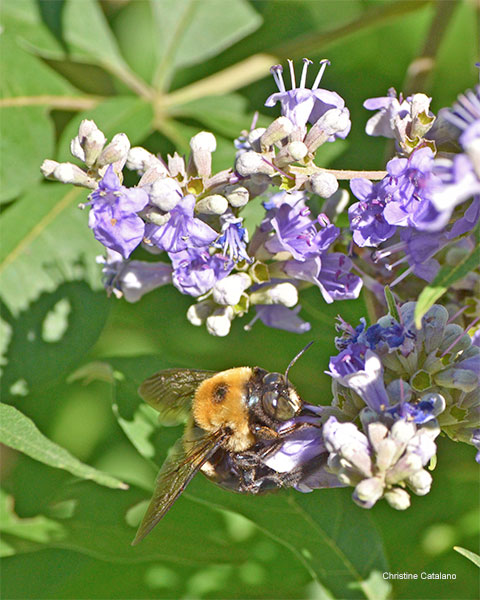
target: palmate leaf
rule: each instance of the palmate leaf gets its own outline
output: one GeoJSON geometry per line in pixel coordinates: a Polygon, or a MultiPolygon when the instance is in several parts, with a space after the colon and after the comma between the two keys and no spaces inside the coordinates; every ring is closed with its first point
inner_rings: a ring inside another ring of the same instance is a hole
{"type": "Polygon", "coordinates": [[[470,254],[466,256],[454,266],[446,265],[441,268],[432,283],[425,287],[418,299],[415,311],[415,323],[417,328],[421,329],[421,321],[423,317],[433,304],[456,282],[463,278],[471,271],[477,268],[480,263],[480,240],[470,254]]]}
{"type": "Polygon", "coordinates": [[[34,459],[53,467],[66,470],[78,477],[94,481],[98,484],[113,488],[126,489],[128,486],[116,478],[81,462],[60,446],[51,441],[40,432],[32,421],[13,406],[0,403],[0,442],[16,450],[24,453],[34,459]]]}

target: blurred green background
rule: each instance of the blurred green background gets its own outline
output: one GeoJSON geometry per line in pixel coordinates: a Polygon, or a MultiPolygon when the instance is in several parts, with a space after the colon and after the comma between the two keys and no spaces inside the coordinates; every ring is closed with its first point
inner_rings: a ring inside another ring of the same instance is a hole
{"type": "Polygon", "coordinates": [[[347,140],[330,145],[318,155],[323,167],[358,169],[383,169],[387,150],[384,141],[363,134],[368,112],[361,107],[365,98],[384,95],[389,87],[431,94],[433,112],[452,103],[460,92],[477,83],[478,23],[475,2],[372,1],[122,0],[3,0],[1,20],[1,215],[0,284],[3,382],[1,399],[31,419],[45,436],[79,460],[130,485],[129,491],[105,487],[6,447],[2,447],[1,546],[1,593],[3,598],[374,598],[478,598],[478,569],[452,549],[456,544],[478,552],[478,473],[472,449],[441,438],[432,491],[401,514],[381,503],[366,512],[350,502],[351,490],[331,490],[309,494],[281,493],[267,498],[245,498],[220,490],[199,475],[159,527],[136,549],[129,546],[151,490],[158,465],[182,429],[159,429],[151,412],[142,406],[135,390],[141,380],[164,366],[222,369],[237,365],[257,365],[280,372],[309,340],[317,341],[292,370],[292,379],[307,402],[329,404],[330,380],[324,372],[334,348],[334,318],[338,314],[354,323],[366,312],[363,299],[327,306],[316,289],[307,290],[302,297],[302,316],[313,324],[311,331],[302,337],[256,325],[247,333],[243,327],[248,318],[235,321],[228,338],[215,338],[189,324],[184,316],[191,300],[170,286],[159,289],[133,305],[104,296],[95,256],[103,252],[86,226],[87,215],[76,208],[87,192],[41,181],[39,166],[43,159],[69,160],[69,143],[83,118],[92,118],[109,137],[120,131],[153,152],[187,152],[189,136],[203,129],[212,130],[219,140],[213,168],[229,168],[233,160],[232,140],[250,126],[254,111],[273,117],[262,104],[275,87],[267,68],[288,58],[331,59],[322,84],[344,96],[354,124],[347,140]],[[456,573],[455,581],[383,581],[383,571],[456,573]],[[427,72],[416,73],[411,64],[428,64],[427,72]],[[414,62],[424,55],[431,61],[414,62]]]}

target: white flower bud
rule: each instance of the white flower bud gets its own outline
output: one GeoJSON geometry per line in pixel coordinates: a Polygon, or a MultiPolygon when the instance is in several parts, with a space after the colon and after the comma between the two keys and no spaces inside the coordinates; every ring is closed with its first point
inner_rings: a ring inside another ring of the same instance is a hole
{"type": "Polygon", "coordinates": [[[199,133],[191,138],[190,142],[190,146],[192,153],[191,157],[197,173],[201,177],[208,177],[211,172],[211,153],[216,150],[216,141],[215,136],[211,133],[203,131],[199,133]]]}
{"type": "Polygon", "coordinates": [[[262,127],[260,128],[256,128],[250,131],[249,132],[247,138],[248,144],[256,151],[261,152],[260,140],[262,136],[267,129],[262,127]]]}
{"type": "Polygon", "coordinates": [[[283,167],[291,163],[302,159],[306,156],[308,152],[308,148],[303,142],[299,141],[293,141],[286,146],[279,152],[275,158],[275,164],[280,167],[283,167]]]}
{"type": "Polygon", "coordinates": [[[106,142],[106,138],[102,131],[98,129],[94,121],[88,120],[83,120],[80,125],[78,135],[71,141],[70,148],[72,155],[84,162],[89,168],[94,164],[101,152],[106,142]]]}
{"type": "Polygon", "coordinates": [[[410,497],[408,493],[403,489],[396,487],[383,494],[385,498],[392,508],[399,510],[406,510],[410,505],[410,497]]]}
{"type": "Polygon", "coordinates": [[[239,208],[244,206],[248,203],[249,199],[249,193],[248,189],[243,186],[234,185],[226,186],[224,193],[230,205],[235,208],[239,208]]]}
{"type": "Polygon", "coordinates": [[[264,304],[268,305],[275,304],[281,304],[289,308],[290,308],[296,305],[298,301],[298,290],[294,285],[288,282],[283,282],[254,292],[251,294],[250,299],[252,304],[264,304]]]}
{"type": "Polygon", "coordinates": [[[157,172],[163,176],[168,176],[169,174],[167,168],[161,160],[151,153],[142,147],[134,147],[129,150],[126,163],[127,168],[133,171],[137,171],[141,175],[145,174],[150,169],[156,169],[157,172]]]}
{"type": "Polygon", "coordinates": [[[82,147],[79,139],[78,136],[74,138],[73,138],[70,143],[70,151],[72,155],[73,156],[83,162],[85,161],[85,152],[82,147]]]}
{"type": "Polygon", "coordinates": [[[397,420],[393,425],[391,429],[391,436],[393,440],[397,442],[401,445],[405,446],[410,439],[416,434],[416,427],[414,423],[403,420],[397,420]]]}
{"type": "Polygon", "coordinates": [[[354,501],[361,506],[367,508],[371,508],[376,502],[383,495],[384,485],[383,481],[377,477],[372,477],[361,481],[355,488],[353,496],[354,501]]]}
{"type": "Polygon", "coordinates": [[[234,306],[238,304],[243,292],[251,285],[252,281],[250,277],[245,273],[237,273],[226,277],[216,283],[213,289],[213,299],[217,304],[234,306]]]}
{"type": "Polygon", "coordinates": [[[406,481],[409,486],[415,494],[420,496],[425,495],[430,492],[432,481],[432,477],[430,473],[424,469],[421,469],[409,477],[408,477],[406,481]]]}
{"type": "Polygon", "coordinates": [[[310,184],[312,192],[323,198],[329,198],[337,191],[339,186],[338,182],[336,178],[333,174],[326,172],[321,172],[313,174],[310,180],[310,184]]]}
{"type": "Polygon", "coordinates": [[[85,157],[84,161],[86,166],[90,167],[95,164],[95,163],[103,149],[106,142],[106,138],[102,131],[95,129],[85,139],[83,146],[85,153],[85,157]]]}
{"type": "Polygon", "coordinates": [[[412,475],[423,467],[422,460],[417,454],[407,453],[386,473],[386,482],[390,485],[396,484],[403,481],[408,477],[412,475]]]}
{"type": "Polygon", "coordinates": [[[383,472],[390,468],[396,461],[399,456],[399,448],[395,441],[388,437],[381,441],[378,445],[376,461],[376,464],[379,470],[383,472]]]}
{"type": "Polygon", "coordinates": [[[61,164],[56,161],[48,159],[47,159],[45,160],[44,160],[40,168],[41,171],[44,177],[51,180],[55,180],[54,173],[55,169],[61,164]]]}
{"type": "Polygon", "coordinates": [[[387,427],[383,423],[377,422],[372,422],[367,425],[367,429],[369,440],[376,453],[380,444],[387,436],[389,431],[387,427]]]}
{"type": "Polygon", "coordinates": [[[206,327],[209,334],[221,337],[227,336],[230,331],[231,323],[234,317],[234,311],[229,305],[215,310],[206,320],[206,327]]]}
{"type": "Polygon", "coordinates": [[[358,444],[354,443],[342,446],[341,451],[343,457],[349,461],[353,467],[365,477],[372,477],[372,462],[369,454],[358,444]]]}
{"type": "Polygon", "coordinates": [[[153,210],[142,211],[141,215],[148,221],[158,226],[162,226],[170,219],[171,215],[170,213],[163,214],[153,209],[153,210]]]}
{"type": "Polygon", "coordinates": [[[116,171],[120,172],[123,168],[127,159],[130,148],[130,142],[126,134],[120,133],[114,136],[111,141],[103,150],[97,160],[97,166],[100,168],[106,165],[113,164],[116,171]]]}
{"type": "Polygon", "coordinates": [[[263,159],[262,155],[253,151],[247,151],[238,156],[236,160],[235,167],[236,171],[243,177],[247,177],[256,174],[264,174],[272,176],[276,173],[275,169],[263,159]]]}
{"type": "Polygon", "coordinates": [[[97,183],[94,179],[90,177],[81,169],[78,166],[71,163],[60,163],[55,169],[53,173],[53,178],[63,183],[73,184],[74,185],[94,189],[97,187],[97,183]]]}
{"type": "Polygon", "coordinates": [[[265,150],[282,140],[292,133],[294,126],[292,122],[286,116],[281,116],[273,121],[260,137],[260,145],[262,150],[265,150]]]}
{"type": "Polygon", "coordinates": [[[196,152],[205,151],[211,153],[215,151],[217,146],[215,137],[211,132],[202,131],[191,138],[190,143],[190,147],[192,152],[196,152]]]}
{"type": "Polygon", "coordinates": [[[214,194],[203,198],[196,203],[195,209],[198,213],[202,214],[211,215],[221,215],[225,213],[228,209],[228,202],[226,198],[218,194],[214,194]]]}
{"type": "Polygon", "coordinates": [[[308,151],[307,146],[303,142],[299,141],[292,141],[287,147],[290,154],[295,161],[301,160],[307,155],[308,151]]]}
{"type": "Polygon", "coordinates": [[[329,110],[312,126],[305,139],[305,143],[311,153],[315,152],[319,146],[326,142],[331,136],[346,129],[350,122],[348,109],[345,108],[341,109],[334,108],[329,110]]]}
{"type": "Polygon", "coordinates": [[[159,168],[154,166],[155,167],[148,168],[142,176],[138,182],[138,186],[141,187],[147,186],[160,179],[164,179],[168,174],[163,167],[159,168]]]}
{"type": "Polygon", "coordinates": [[[199,326],[203,325],[206,319],[214,312],[215,306],[210,300],[205,300],[191,305],[187,311],[187,318],[190,323],[195,326],[199,326]]]}
{"type": "Polygon", "coordinates": [[[171,210],[179,203],[183,196],[181,189],[177,181],[171,178],[162,178],[153,182],[149,187],[148,194],[149,192],[150,202],[162,210],[167,212],[171,210]]]}

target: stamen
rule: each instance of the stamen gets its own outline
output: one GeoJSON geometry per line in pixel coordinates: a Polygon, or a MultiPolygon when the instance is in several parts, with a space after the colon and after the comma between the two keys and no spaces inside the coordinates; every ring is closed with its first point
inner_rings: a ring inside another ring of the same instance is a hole
{"type": "Polygon", "coordinates": [[[290,59],[288,59],[289,67],[290,71],[291,83],[291,88],[292,90],[296,89],[296,85],[294,68],[293,61],[290,59]]]}
{"type": "Polygon", "coordinates": [[[477,323],[480,321],[480,317],[478,317],[473,321],[472,321],[468,327],[458,336],[442,354],[441,357],[442,359],[446,354],[450,353],[449,352],[462,337],[477,323]]]}
{"type": "Polygon", "coordinates": [[[284,82],[282,72],[283,74],[283,67],[280,65],[275,65],[271,67],[270,71],[278,88],[280,92],[285,92],[286,90],[284,82]]]}
{"type": "Polygon", "coordinates": [[[314,63],[310,59],[304,58],[303,60],[304,64],[303,66],[300,84],[299,88],[305,88],[308,68],[309,65],[314,63]]]}
{"type": "Polygon", "coordinates": [[[315,90],[317,89],[327,65],[330,65],[330,61],[327,59],[322,59],[320,62],[320,69],[315,80],[313,85],[311,89],[315,90]]]}
{"type": "Polygon", "coordinates": [[[395,262],[390,264],[386,264],[385,267],[388,271],[393,271],[394,268],[403,263],[408,261],[408,258],[405,256],[395,262]]]}
{"type": "Polygon", "coordinates": [[[262,156],[262,160],[281,174],[289,179],[293,180],[296,178],[293,176],[288,174],[275,165],[274,164],[263,157],[262,156]]]}
{"type": "Polygon", "coordinates": [[[469,306],[464,306],[451,317],[448,319],[447,324],[449,324],[452,322],[465,311],[468,307],[469,306]]]}
{"type": "Polygon", "coordinates": [[[389,287],[392,288],[395,286],[411,273],[413,270],[413,266],[412,266],[407,269],[398,277],[393,282],[389,284],[389,287]]]}

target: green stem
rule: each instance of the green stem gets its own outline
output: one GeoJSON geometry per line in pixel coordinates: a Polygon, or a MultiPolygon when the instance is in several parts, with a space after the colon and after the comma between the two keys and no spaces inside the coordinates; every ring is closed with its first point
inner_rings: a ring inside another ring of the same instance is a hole
{"type": "Polygon", "coordinates": [[[436,5],[436,12],[431,22],[429,30],[422,48],[418,56],[409,65],[403,88],[405,96],[428,89],[430,76],[435,66],[437,53],[446,33],[448,25],[458,4],[458,0],[437,0],[436,5]]]}

